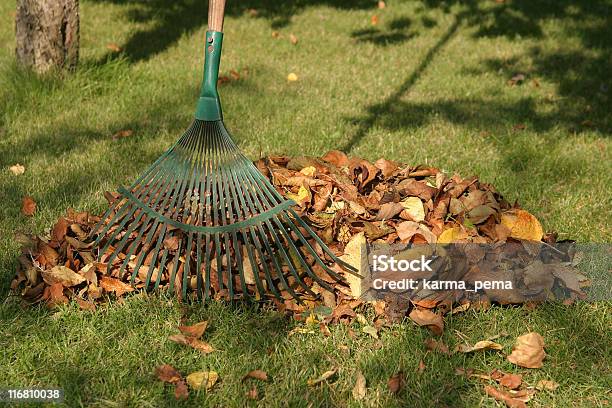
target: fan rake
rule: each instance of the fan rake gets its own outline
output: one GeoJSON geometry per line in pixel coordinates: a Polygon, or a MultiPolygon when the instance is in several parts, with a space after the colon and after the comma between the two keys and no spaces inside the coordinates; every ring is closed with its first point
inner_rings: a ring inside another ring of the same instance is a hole
{"type": "Polygon", "coordinates": [[[162,275],[168,276],[170,289],[186,299],[188,288],[195,289],[198,299],[203,300],[216,295],[233,299],[241,297],[265,298],[271,294],[280,299],[291,297],[300,300],[300,292],[315,296],[310,285],[315,282],[325,289],[334,290],[328,282],[343,281],[343,277],[327,265],[322,256],[340,265],[347,271],[356,275],[356,270],[338,258],[322,241],[292,207],[295,203],[284,198],[250,160],[241,153],[224,125],[217,89],[225,0],[209,0],[209,24],[202,90],[193,123],[174,145],[168,150],[128,188],[119,187],[119,195],[92,232],[100,254],[111,269],[120,263],[120,274],[131,271],[131,284],[138,275],[146,290],[159,288],[162,275]]]}

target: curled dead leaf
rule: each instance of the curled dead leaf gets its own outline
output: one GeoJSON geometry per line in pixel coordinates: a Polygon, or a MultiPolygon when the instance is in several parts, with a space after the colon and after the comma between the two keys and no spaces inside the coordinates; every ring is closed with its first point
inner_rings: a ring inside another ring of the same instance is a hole
{"type": "Polygon", "coordinates": [[[430,310],[426,309],[420,309],[415,308],[411,312],[408,317],[420,326],[425,326],[431,330],[434,334],[439,335],[443,334],[444,324],[443,320],[441,315],[435,313],[430,310]]]}
{"type": "Polygon", "coordinates": [[[358,370],[356,374],[356,379],[355,384],[352,390],[352,394],[354,399],[358,400],[362,400],[366,395],[366,379],[362,372],[358,370]]]}
{"type": "Polygon", "coordinates": [[[190,326],[179,326],[178,328],[184,335],[192,337],[198,339],[202,336],[206,329],[208,325],[208,321],[203,321],[190,326]]]}
{"type": "Polygon", "coordinates": [[[175,368],[167,364],[159,366],[155,369],[155,376],[163,382],[171,383],[175,383],[182,380],[182,376],[175,368]]]}
{"type": "Polygon", "coordinates": [[[268,381],[268,376],[266,372],[262,370],[253,370],[248,372],[242,379],[243,382],[248,379],[250,378],[259,380],[264,381],[268,381]]]}
{"type": "Polygon", "coordinates": [[[466,344],[462,344],[457,346],[457,351],[464,353],[468,353],[476,351],[485,350],[502,350],[503,346],[499,344],[489,340],[478,341],[478,342],[472,346],[466,344]]]}
{"type": "Polygon", "coordinates": [[[506,358],[512,363],[527,368],[541,368],[546,354],[544,350],[544,339],[539,333],[531,332],[518,337],[514,346],[512,353],[506,358]]]}
{"type": "Polygon", "coordinates": [[[209,344],[193,337],[183,335],[183,334],[170,335],[168,339],[179,344],[186,345],[198,350],[206,354],[212,353],[215,349],[209,344]]]}
{"type": "Polygon", "coordinates": [[[510,231],[510,235],[512,238],[535,241],[541,241],[543,234],[543,229],[537,218],[525,210],[519,209],[515,209],[503,213],[501,217],[501,224],[507,227],[510,231]]]}
{"type": "Polygon", "coordinates": [[[22,198],[22,203],[21,210],[22,214],[26,216],[33,216],[36,211],[37,204],[31,196],[26,196],[22,198]]]}
{"type": "Polygon", "coordinates": [[[22,165],[18,163],[9,167],[9,171],[14,175],[17,176],[24,174],[25,170],[25,167],[22,165]]]}

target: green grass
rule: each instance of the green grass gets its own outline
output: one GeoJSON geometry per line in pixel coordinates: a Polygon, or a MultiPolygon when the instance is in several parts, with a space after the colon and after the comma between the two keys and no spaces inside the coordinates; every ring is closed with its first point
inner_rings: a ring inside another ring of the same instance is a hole
{"type": "MultiPolygon", "coordinates": [[[[319,155],[334,147],[372,160],[382,157],[414,164],[427,163],[464,176],[477,175],[536,215],[548,231],[557,231],[560,238],[589,242],[611,242],[612,106],[610,1],[425,1],[405,2],[389,0],[384,10],[376,10],[374,1],[313,0],[280,2],[251,0],[229,3],[221,73],[242,72],[241,79],[220,87],[227,126],[250,158],[268,154],[319,155]],[[506,81],[519,72],[527,77],[522,85],[509,86],[506,81]],[[287,40],[290,32],[300,39],[296,47],[287,40]],[[286,82],[290,71],[298,74],[298,82],[286,82]],[[369,22],[373,13],[380,18],[376,27],[369,22]],[[271,31],[279,31],[281,39],[272,39],[271,31]]],[[[369,383],[365,406],[498,406],[484,395],[480,382],[454,375],[457,366],[486,371],[496,368],[521,373],[529,384],[548,378],[562,384],[557,391],[539,393],[530,406],[604,406],[610,403],[610,302],[572,306],[548,305],[536,309],[500,308],[450,317],[443,338],[452,348],[464,334],[471,343],[505,331],[510,335],[501,339],[507,355],[516,336],[533,329],[543,334],[549,357],[541,370],[516,369],[496,353],[444,356],[426,352],[422,341],[430,335],[408,323],[383,331],[381,344],[363,334],[351,339],[345,326],[333,327],[331,337],[286,334],[295,325],[272,312],[219,304],[187,308],[157,297],[134,297],[119,305],[104,306],[90,315],[70,306],[57,311],[23,308],[12,298],[0,305],[0,386],[56,385],[65,388],[69,406],[169,406],[175,404],[171,391],[153,378],[154,367],[167,362],[185,373],[202,369],[218,370],[223,380],[213,392],[191,397],[192,405],[243,406],[248,386],[239,381],[249,369],[266,369],[273,381],[259,387],[262,406],[358,406],[350,394],[357,368],[363,371],[369,383]],[[182,315],[193,321],[211,319],[210,341],[221,350],[205,357],[167,341],[182,315]],[[397,397],[388,393],[385,380],[399,368],[408,374],[407,385],[397,397]],[[336,364],[342,368],[332,383],[310,389],[305,382],[336,364]],[[415,372],[421,358],[427,366],[422,375],[415,372]],[[342,343],[350,347],[350,355],[338,349],[342,343]]],[[[39,78],[15,68],[13,24],[15,1],[0,2],[0,286],[5,297],[19,251],[14,231],[42,233],[69,207],[100,212],[104,207],[103,191],[131,181],[182,133],[192,118],[201,72],[206,9],[200,0],[161,1],[85,0],[81,2],[81,65],[74,74],[39,78]],[[19,212],[22,196],[31,194],[39,205],[35,217],[26,220],[19,212]],[[26,165],[26,174],[14,178],[5,168],[18,162],[26,165]],[[112,134],[123,129],[135,130],[130,138],[112,140],[112,134]],[[113,55],[105,45],[118,43],[125,51],[113,55]]]]}

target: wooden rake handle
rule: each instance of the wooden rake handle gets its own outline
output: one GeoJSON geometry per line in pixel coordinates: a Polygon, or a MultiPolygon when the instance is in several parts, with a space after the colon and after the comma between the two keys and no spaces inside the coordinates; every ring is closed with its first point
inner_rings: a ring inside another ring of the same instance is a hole
{"type": "Polygon", "coordinates": [[[223,30],[224,13],[226,0],[209,0],[208,21],[208,30],[213,31],[222,32],[223,30]]]}

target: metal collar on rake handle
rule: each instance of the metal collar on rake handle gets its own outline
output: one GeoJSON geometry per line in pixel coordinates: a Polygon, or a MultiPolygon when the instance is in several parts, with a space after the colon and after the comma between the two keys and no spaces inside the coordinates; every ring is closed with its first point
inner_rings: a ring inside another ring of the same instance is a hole
{"type": "Polygon", "coordinates": [[[222,31],[225,0],[210,0],[203,84],[193,123],[174,145],[169,149],[128,188],[119,187],[120,198],[114,201],[93,231],[100,261],[107,263],[109,273],[119,274],[123,278],[129,276],[132,285],[139,279],[145,289],[158,288],[163,278],[181,298],[187,298],[188,289],[195,290],[199,300],[214,296],[233,298],[264,298],[271,294],[280,299],[291,297],[300,299],[299,292],[314,295],[310,285],[315,282],[327,290],[334,290],[328,282],[342,281],[343,277],[329,267],[318,253],[322,253],[347,271],[358,276],[355,269],[338,258],[300,217],[292,207],[295,203],[282,197],[270,182],[236,146],[223,123],[217,85],[223,35],[222,31]]]}

